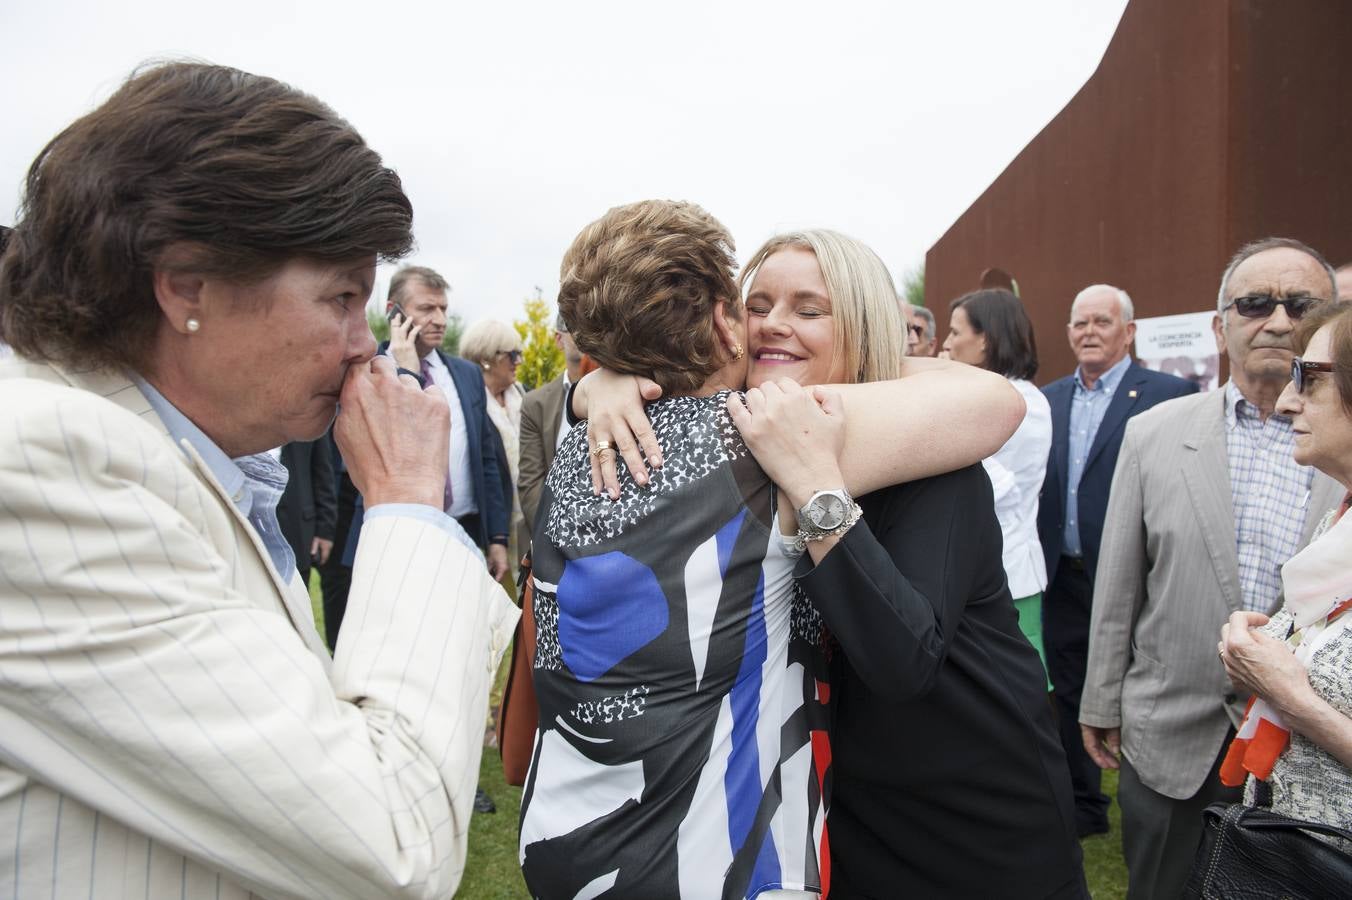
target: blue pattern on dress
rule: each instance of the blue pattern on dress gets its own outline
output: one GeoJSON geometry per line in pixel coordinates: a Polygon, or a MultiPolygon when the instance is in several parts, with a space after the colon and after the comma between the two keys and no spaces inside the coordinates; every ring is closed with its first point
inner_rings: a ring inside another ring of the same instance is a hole
{"type": "Polygon", "coordinates": [[[652,570],[623,552],[614,551],[605,554],[568,560],[557,589],[559,641],[564,662],[580,681],[590,682],[610,671],[615,665],[659,636],[668,627],[669,604],[652,570]]]}
{"type": "Polygon", "coordinates": [[[726,579],[732,553],[746,516],[746,509],[742,510],[716,532],[715,537],[719,567],[720,577],[726,579]]]}
{"type": "MultiPolygon", "coordinates": [[[[732,722],[731,748],[724,780],[727,803],[730,844],[735,854],[743,847],[751,833],[763,795],[757,737],[758,712],[763,678],[762,672],[767,653],[767,637],[764,610],[764,574],[758,579],[745,627],[745,647],[737,678],[729,694],[732,722]]],[[[774,849],[772,833],[767,831],[753,871],[753,884],[780,884],[778,856],[774,849]]],[[[720,563],[724,564],[723,539],[732,523],[718,532],[720,563]]]]}

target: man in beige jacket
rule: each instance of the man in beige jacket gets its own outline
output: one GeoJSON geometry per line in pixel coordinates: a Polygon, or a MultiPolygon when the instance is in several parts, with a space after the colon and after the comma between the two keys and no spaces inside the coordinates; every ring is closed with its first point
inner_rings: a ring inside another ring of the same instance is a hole
{"type": "Polygon", "coordinates": [[[1229,357],[1231,379],[1221,390],[1167,401],[1128,421],[1113,480],[1094,585],[1088,667],[1079,715],[1087,752],[1103,768],[1121,768],[1119,792],[1130,898],[1173,898],[1181,894],[1201,832],[1201,812],[1209,802],[1238,796],[1217,781],[1218,762],[1246,698],[1236,697],[1215,652],[1217,630],[1235,610],[1272,612],[1279,606],[1280,566],[1309,540],[1316,523],[1342,496],[1336,482],[1293,461],[1291,421],[1273,411],[1290,374],[1294,322],[1310,307],[1333,297],[1333,271],[1316,251],[1286,238],[1248,244],[1236,255],[1222,278],[1214,329],[1219,351],[1229,357]]]}

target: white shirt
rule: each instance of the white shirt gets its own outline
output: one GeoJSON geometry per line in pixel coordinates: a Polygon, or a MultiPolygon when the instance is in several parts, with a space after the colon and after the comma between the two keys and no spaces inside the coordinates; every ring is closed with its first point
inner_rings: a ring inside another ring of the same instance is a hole
{"type": "Polygon", "coordinates": [[[1027,409],[1022,423],[1004,446],[992,456],[983,461],[994,488],[996,513],[1000,523],[1004,542],[1003,561],[1012,596],[1017,599],[1043,591],[1047,583],[1045,561],[1037,531],[1039,495],[1044,478],[1052,441],[1052,424],[1049,404],[1042,392],[1026,379],[1009,379],[1025,400],[1027,409]]]}
{"type": "Polygon", "coordinates": [[[560,422],[556,439],[555,451],[556,453],[572,427],[569,421],[567,408],[568,394],[571,383],[566,368],[562,376],[564,388],[564,404],[560,414],[560,422]]]}
{"type": "Polygon", "coordinates": [[[477,499],[474,495],[472,473],[469,460],[467,433],[463,409],[453,378],[435,348],[424,359],[429,365],[433,383],[445,393],[450,411],[450,446],[448,466],[448,474],[453,493],[451,507],[447,511],[454,519],[478,512],[477,499]]]}

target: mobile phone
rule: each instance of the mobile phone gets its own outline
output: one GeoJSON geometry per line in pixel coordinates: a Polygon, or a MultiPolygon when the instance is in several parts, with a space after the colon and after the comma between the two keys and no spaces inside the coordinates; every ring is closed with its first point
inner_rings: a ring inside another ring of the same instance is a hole
{"type": "Polygon", "coordinates": [[[393,318],[397,315],[406,320],[409,318],[407,314],[398,303],[394,303],[386,316],[391,323],[395,322],[393,318]]]}

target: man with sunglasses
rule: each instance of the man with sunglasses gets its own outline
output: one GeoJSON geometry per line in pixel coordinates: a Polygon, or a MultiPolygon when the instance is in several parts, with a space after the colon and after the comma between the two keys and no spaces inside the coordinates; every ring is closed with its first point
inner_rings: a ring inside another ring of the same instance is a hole
{"type": "Polygon", "coordinates": [[[1334,272],[1317,252],[1296,240],[1271,238],[1244,246],[1223,273],[1213,327],[1218,349],[1229,361],[1231,379],[1218,391],[1166,401],[1127,423],[1111,489],[1094,585],[1088,665],[1079,716],[1086,750],[1102,768],[1117,768],[1129,898],[1180,896],[1202,831],[1201,811],[1211,802],[1239,799],[1237,790],[1222,787],[1216,774],[1220,756],[1247,699],[1236,694],[1215,654],[1215,625],[1239,609],[1270,613],[1278,607],[1281,565],[1306,543],[1319,519],[1342,498],[1334,481],[1294,462],[1291,420],[1274,412],[1278,396],[1291,378],[1294,322],[1334,296],[1334,272]]]}

